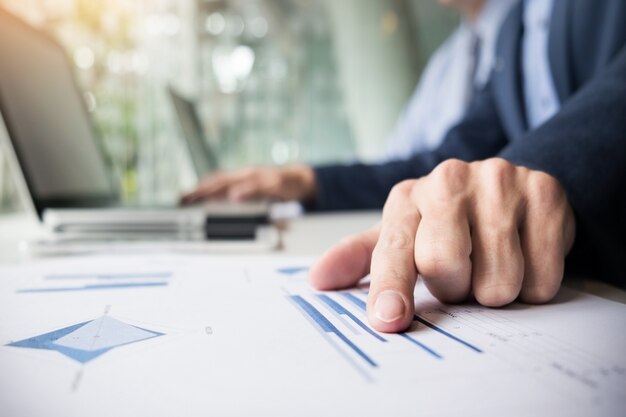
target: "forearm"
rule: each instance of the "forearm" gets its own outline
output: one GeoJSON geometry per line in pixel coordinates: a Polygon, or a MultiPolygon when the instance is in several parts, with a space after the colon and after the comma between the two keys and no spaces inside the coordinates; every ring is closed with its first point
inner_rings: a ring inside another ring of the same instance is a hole
{"type": "Polygon", "coordinates": [[[315,168],[316,193],[315,200],[308,208],[314,210],[322,211],[366,209],[381,209],[391,188],[397,183],[407,178],[420,177],[428,172],[428,167],[422,162],[414,158],[410,160],[395,161],[376,165],[361,164],[324,166],[315,168]]]}
{"type": "Polygon", "coordinates": [[[488,158],[496,155],[507,143],[507,139],[500,123],[491,92],[488,85],[483,91],[479,92],[469,109],[464,120],[450,131],[441,145],[435,150],[416,154],[405,160],[394,161],[376,165],[359,164],[319,167],[315,169],[317,196],[308,208],[314,210],[345,210],[382,208],[390,190],[397,183],[407,179],[418,178],[428,174],[439,164],[445,160],[454,158],[469,162],[488,158]]]}
{"type": "Polygon", "coordinates": [[[626,252],[625,223],[623,219],[626,208],[626,50],[623,50],[610,67],[565,104],[557,116],[540,128],[508,146],[500,155],[515,164],[546,172],[559,180],[566,192],[577,217],[577,239],[570,265],[570,273],[586,273],[590,270],[601,271],[602,278],[621,286],[625,285],[622,262],[626,252]]]}

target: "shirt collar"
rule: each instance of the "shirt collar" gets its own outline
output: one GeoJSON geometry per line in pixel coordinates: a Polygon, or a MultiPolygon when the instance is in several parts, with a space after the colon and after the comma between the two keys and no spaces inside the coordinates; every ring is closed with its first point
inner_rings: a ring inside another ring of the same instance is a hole
{"type": "Polygon", "coordinates": [[[524,17],[524,24],[527,26],[531,26],[534,24],[543,25],[547,28],[551,19],[554,0],[525,0],[524,17]]]}
{"type": "Polygon", "coordinates": [[[496,40],[502,23],[507,16],[513,6],[519,2],[519,0],[487,0],[475,22],[466,22],[467,27],[484,43],[490,43],[496,40]]]}
{"type": "Polygon", "coordinates": [[[477,37],[480,43],[480,49],[474,82],[478,89],[487,82],[494,64],[496,46],[499,33],[502,24],[508,15],[510,11],[521,0],[487,0],[477,18],[474,22],[464,22],[461,29],[477,37]]]}

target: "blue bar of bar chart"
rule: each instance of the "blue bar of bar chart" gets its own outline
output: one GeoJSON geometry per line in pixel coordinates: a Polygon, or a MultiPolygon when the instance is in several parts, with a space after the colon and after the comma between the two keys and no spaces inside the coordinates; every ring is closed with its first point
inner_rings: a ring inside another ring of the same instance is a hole
{"type": "Polygon", "coordinates": [[[341,293],[344,298],[345,298],[359,308],[364,311],[366,311],[366,304],[364,301],[357,297],[353,294],[345,292],[346,293],[341,293]]]}
{"type": "Polygon", "coordinates": [[[92,285],[88,285],[73,287],[63,287],[41,288],[34,288],[17,290],[17,293],[50,293],[73,292],[92,291],[118,289],[128,289],[146,287],[160,287],[167,286],[168,282],[147,282],[145,283],[131,283],[92,285]]]}
{"type": "Polygon", "coordinates": [[[443,359],[443,357],[439,354],[430,348],[409,335],[405,333],[401,333],[398,335],[419,347],[434,357],[438,359],[443,359]]]}
{"type": "Polygon", "coordinates": [[[277,269],[277,272],[284,275],[295,275],[304,272],[308,271],[310,269],[307,267],[285,267],[287,268],[283,268],[277,269]]]}
{"type": "Polygon", "coordinates": [[[477,347],[467,342],[439,327],[435,325],[416,315],[415,314],[414,320],[436,331],[461,344],[478,353],[483,353],[483,351],[477,347]]]}
{"type": "Polygon", "coordinates": [[[170,272],[155,272],[151,273],[109,273],[103,274],[99,273],[89,274],[54,274],[46,275],[44,279],[55,280],[89,279],[107,280],[120,279],[166,279],[171,278],[173,274],[170,272]]]}
{"type": "MultiPolygon", "coordinates": [[[[431,355],[438,359],[443,359],[443,357],[432,349],[424,344],[418,341],[414,338],[402,332],[399,336],[400,336],[414,344],[422,349],[431,355]]],[[[348,300],[363,311],[366,311],[366,303],[361,299],[354,295],[355,294],[345,292],[341,294],[348,300]]]]}
{"type": "MultiPolygon", "coordinates": [[[[435,325],[416,315],[414,317],[414,321],[421,323],[428,327],[449,338],[461,344],[478,353],[483,353],[483,351],[477,347],[468,342],[467,342],[460,338],[435,325]]],[[[345,298],[364,311],[366,310],[366,303],[362,300],[353,294],[349,293],[341,293],[345,298]]]]}
{"type": "Polygon", "coordinates": [[[304,313],[324,332],[334,334],[354,352],[372,367],[378,367],[377,363],[375,362],[338,329],[318,310],[311,304],[302,297],[297,295],[288,296],[295,304],[301,308],[304,313]]]}
{"type": "Polygon", "coordinates": [[[332,309],[338,314],[347,316],[355,323],[364,330],[375,338],[383,342],[387,342],[387,340],[375,332],[353,314],[327,295],[323,294],[318,294],[318,298],[322,301],[332,309]]]}

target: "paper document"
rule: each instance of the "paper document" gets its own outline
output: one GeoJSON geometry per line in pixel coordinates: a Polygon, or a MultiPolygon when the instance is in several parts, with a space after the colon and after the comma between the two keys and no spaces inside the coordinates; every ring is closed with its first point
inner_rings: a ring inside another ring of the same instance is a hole
{"type": "Polygon", "coordinates": [[[144,256],[101,256],[44,260],[24,266],[0,268],[0,415],[13,417],[60,416],[427,416],[626,416],[626,306],[564,288],[553,304],[542,306],[515,304],[503,309],[488,309],[475,304],[448,306],[435,301],[421,285],[416,291],[417,313],[412,327],[404,334],[382,334],[371,329],[366,317],[367,285],[341,292],[314,292],[307,284],[309,260],[272,257],[238,257],[164,254],[144,256]]]}

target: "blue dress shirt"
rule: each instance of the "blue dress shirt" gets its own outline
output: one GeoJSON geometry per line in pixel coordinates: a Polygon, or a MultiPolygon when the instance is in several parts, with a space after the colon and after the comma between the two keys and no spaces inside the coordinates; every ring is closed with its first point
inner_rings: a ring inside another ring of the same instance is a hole
{"type": "Polygon", "coordinates": [[[548,56],[548,43],[554,0],[526,0],[523,19],[524,30],[523,49],[523,68],[524,94],[528,127],[533,128],[538,127],[557,113],[560,107],[558,96],[554,84],[548,56]]]}
{"type": "Polygon", "coordinates": [[[464,116],[474,91],[484,86],[487,82],[495,60],[495,52],[498,34],[502,23],[511,9],[520,0],[487,0],[475,22],[464,22],[453,32],[442,46],[432,56],[422,74],[420,81],[409,102],[389,138],[386,158],[391,160],[407,158],[414,153],[436,148],[442,141],[448,130],[461,121],[464,116]],[[478,42],[481,48],[474,48],[478,42]]]}

